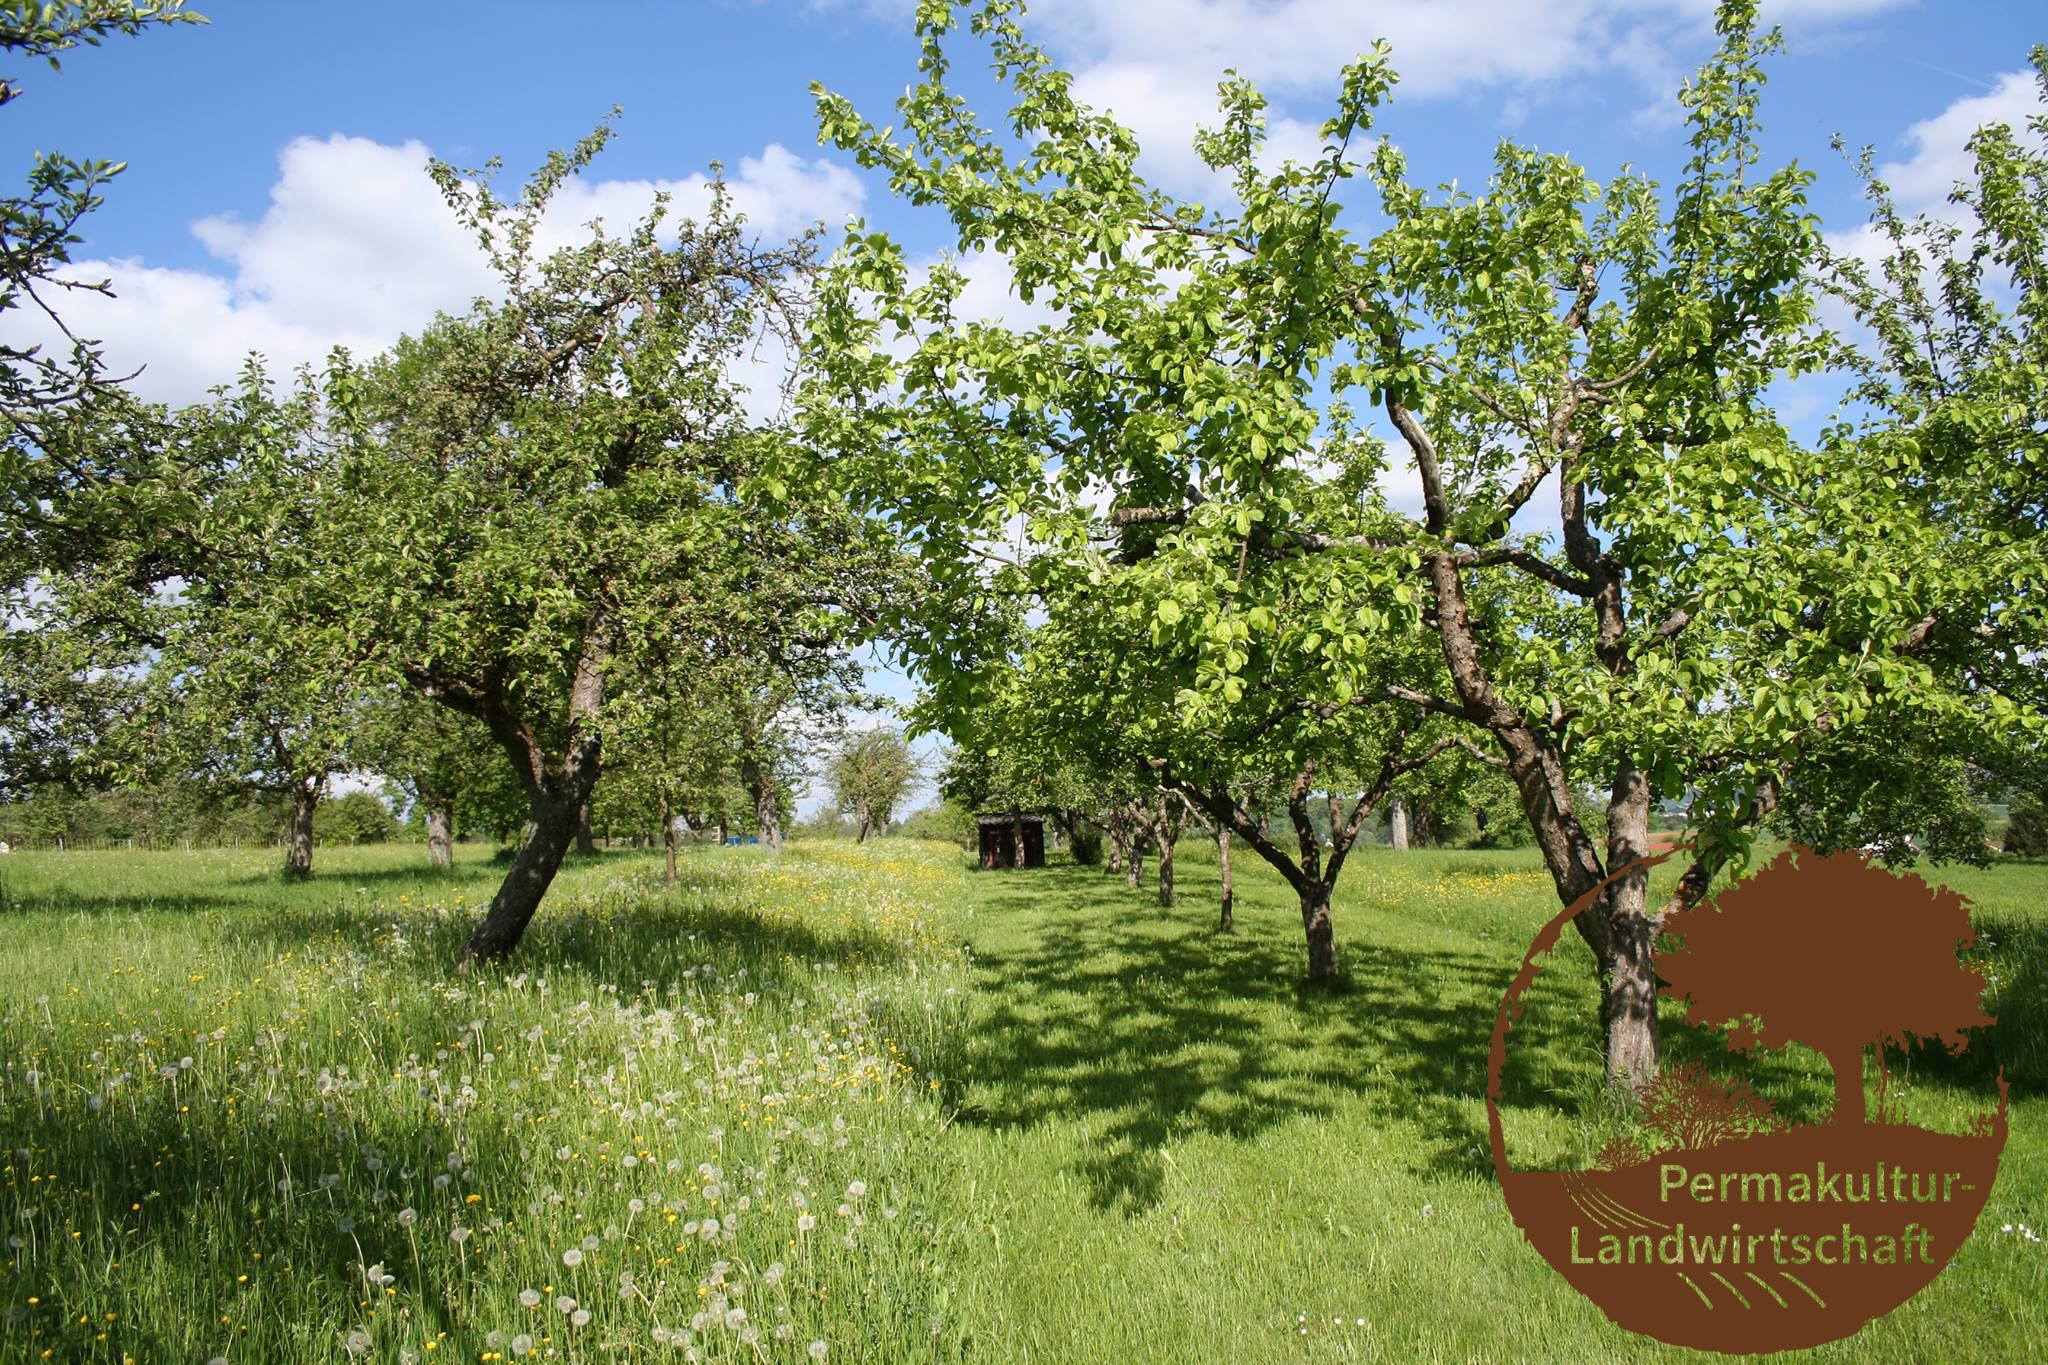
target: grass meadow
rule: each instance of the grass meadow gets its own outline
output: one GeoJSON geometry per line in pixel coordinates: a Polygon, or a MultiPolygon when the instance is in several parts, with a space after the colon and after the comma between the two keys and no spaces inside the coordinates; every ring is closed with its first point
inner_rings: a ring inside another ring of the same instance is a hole
{"type": "MultiPolygon", "coordinates": [[[[442,875],[412,846],[320,850],[311,882],[283,884],[269,852],[13,854],[0,861],[0,1223],[0,1359],[145,1363],[499,1360],[1575,1361],[1693,1358],[1615,1329],[1528,1248],[1505,1214],[1487,1153],[1484,1058],[1499,999],[1555,900],[1532,854],[1368,850],[1347,867],[1336,910],[1349,990],[1305,992],[1297,912],[1281,881],[1241,856],[1236,934],[1214,932],[1216,868],[1189,840],[1175,909],[1091,867],[980,874],[952,847],[893,841],[686,850],[680,886],[664,889],[658,855],[615,852],[570,863],[510,967],[462,979],[447,967],[499,871],[475,848],[442,875]]],[[[2011,1082],[2010,1145],[1977,1234],[1926,1293],[1815,1360],[1943,1361],[2048,1359],[2048,1068],[2048,866],[1940,871],[1974,903],[1998,1027],[1963,1060],[1902,1055],[1891,1068],[1910,1116],[1938,1123],[1984,1108],[1993,1057],[2011,1082]]],[[[1588,958],[1568,940],[1511,1043],[1508,1132],[1516,1160],[1581,1160],[1627,1118],[1599,1087],[1588,958]]],[[[1786,1054],[1766,1068],[1766,1091],[1789,1113],[1831,1100],[1819,1061],[1786,1054]]],[[[1673,1029],[1673,1054],[1705,1056],[1713,1044],[1673,1029]]]]}

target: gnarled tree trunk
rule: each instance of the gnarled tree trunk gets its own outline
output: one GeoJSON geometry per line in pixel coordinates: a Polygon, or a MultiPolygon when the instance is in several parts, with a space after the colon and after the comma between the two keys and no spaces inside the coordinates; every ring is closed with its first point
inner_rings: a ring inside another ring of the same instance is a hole
{"type": "Polygon", "coordinates": [[[765,766],[760,761],[753,736],[749,735],[747,748],[741,760],[741,775],[751,794],[759,838],[772,850],[779,851],[782,841],[774,784],[765,766]]]}
{"type": "Polygon", "coordinates": [[[445,871],[452,867],[452,813],[445,805],[431,804],[426,807],[427,845],[431,862],[435,868],[445,871]]]}
{"type": "Polygon", "coordinates": [[[579,854],[594,854],[598,851],[592,834],[590,804],[587,796],[576,809],[574,834],[575,848],[579,854]]]}
{"type": "Polygon", "coordinates": [[[285,875],[292,879],[305,879],[311,876],[314,838],[314,817],[319,797],[318,782],[295,781],[292,788],[292,819],[287,833],[285,875]]]}
{"type": "MultiPolygon", "coordinates": [[[[1602,1020],[1609,1080],[1638,1091],[1655,1079],[1662,1049],[1657,1016],[1657,979],[1654,967],[1654,942],[1658,929],[1647,908],[1648,869],[1636,865],[1609,885],[1596,909],[1603,909],[1607,931],[1597,956],[1602,992],[1602,1020]]],[[[1607,868],[1628,868],[1649,856],[1648,825],[1650,794],[1647,776],[1624,760],[1617,774],[1608,807],[1607,868]]]]}
{"type": "Polygon", "coordinates": [[[1390,810],[1390,834],[1392,847],[1397,852],[1407,852],[1409,848],[1409,833],[1407,809],[1403,800],[1397,797],[1393,800],[1390,810]]]}
{"type": "Polygon", "coordinates": [[[484,917],[464,947],[464,959],[502,960],[518,944],[577,834],[579,800],[573,796],[548,795],[534,800],[530,831],[484,917]]]}
{"type": "Polygon", "coordinates": [[[1308,977],[1311,984],[1328,986],[1337,983],[1340,978],[1340,964],[1335,943],[1330,888],[1323,882],[1315,881],[1300,888],[1300,906],[1308,957],[1308,977]]]}
{"type": "Polygon", "coordinates": [[[500,674],[454,684],[432,681],[450,700],[485,722],[518,771],[530,801],[530,827],[511,868],[463,950],[459,966],[465,970],[472,960],[502,960],[516,947],[581,828],[586,830],[590,795],[601,773],[601,738],[596,724],[605,696],[603,670],[609,650],[609,632],[601,616],[591,623],[577,661],[568,696],[566,738],[559,760],[552,760],[532,726],[520,716],[500,674]]]}

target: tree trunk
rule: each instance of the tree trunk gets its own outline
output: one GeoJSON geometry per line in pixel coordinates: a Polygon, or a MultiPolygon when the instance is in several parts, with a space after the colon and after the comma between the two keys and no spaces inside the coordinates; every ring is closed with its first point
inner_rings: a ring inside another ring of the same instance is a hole
{"type": "Polygon", "coordinates": [[[426,809],[427,843],[431,862],[435,868],[445,871],[452,867],[452,814],[446,806],[431,805],[426,809]]]}
{"type": "Polygon", "coordinates": [[[1618,919],[1613,926],[1612,948],[1599,967],[1605,1037],[1606,1075],[1610,1085],[1638,1093],[1657,1077],[1661,1045],[1656,1010],[1657,986],[1653,948],[1656,929],[1650,918],[1639,913],[1618,919]]]}
{"type": "Polygon", "coordinates": [[[598,851],[594,841],[590,822],[591,816],[589,799],[585,798],[579,805],[575,813],[575,827],[574,834],[576,851],[580,854],[594,854],[598,851]]]}
{"type": "Polygon", "coordinates": [[[1330,886],[1321,882],[1308,882],[1300,890],[1300,903],[1309,960],[1309,980],[1312,985],[1333,985],[1339,978],[1339,965],[1331,907],[1330,886]]]}
{"type": "Polygon", "coordinates": [[[1227,826],[1219,826],[1216,838],[1221,878],[1221,906],[1218,930],[1225,932],[1234,932],[1234,887],[1231,863],[1231,832],[1227,826]]]}
{"type": "Polygon", "coordinates": [[[678,878],[677,853],[677,837],[674,819],[667,794],[663,792],[659,799],[659,806],[665,853],[665,886],[674,887],[678,878]]]}
{"type": "Polygon", "coordinates": [[[1398,852],[1407,852],[1409,848],[1409,838],[1408,815],[1405,802],[1398,797],[1393,800],[1390,810],[1390,819],[1391,841],[1393,849],[1398,852]]]}
{"type": "Polygon", "coordinates": [[[1338,978],[1338,960],[1330,895],[1346,850],[1336,844],[1338,826],[1333,824],[1328,873],[1324,872],[1323,847],[1310,817],[1308,800],[1309,786],[1315,773],[1312,762],[1301,771],[1290,790],[1287,807],[1299,851],[1299,869],[1289,877],[1299,896],[1309,964],[1310,985],[1334,985],[1338,978]]]}
{"type": "Polygon", "coordinates": [[[517,945],[576,837],[583,802],[571,797],[539,797],[534,799],[531,829],[485,916],[464,947],[463,959],[502,960],[517,945]]]}
{"type": "Polygon", "coordinates": [[[318,787],[308,787],[304,782],[295,782],[292,791],[293,808],[291,825],[288,833],[285,875],[293,880],[310,878],[312,868],[314,815],[318,800],[318,787]]]}
{"type": "MultiPolygon", "coordinates": [[[[1659,928],[1647,908],[1648,870],[1639,866],[1616,880],[1590,910],[1605,920],[1604,945],[1595,945],[1601,989],[1608,1083],[1637,1093],[1655,1079],[1660,1057],[1654,942],[1659,928]]],[[[1608,808],[1608,868],[1623,868],[1648,856],[1648,816],[1650,797],[1647,776],[1624,761],[1617,775],[1608,808]]]]}
{"type": "Polygon", "coordinates": [[[752,796],[759,838],[771,849],[778,851],[782,845],[782,837],[776,805],[774,785],[769,774],[753,749],[751,737],[748,750],[742,760],[741,767],[742,776],[752,796]]]}
{"type": "Polygon", "coordinates": [[[579,831],[587,833],[591,793],[602,771],[602,737],[596,724],[605,698],[603,667],[609,652],[610,630],[601,613],[591,621],[573,672],[567,703],[566,741],[559,760],[552,760],[530,724],[516,711],[499,678],[489,681],[486,690],[465,689],[470,712],[485,722],[519,773],[529,798],[531,825],[512,866],[459,957],[458,970],[466,970],[473,959],[501,960],[517,945],[579,831]]]}
{"type": "Polygon", "coordinates": [[[1825,1054],[1834,1073],[1836,1096],[1836,1106],[1832,1122],[1838,1125],[1864,1125],[1867,1121],[1867,1115],[1863,1073],[1863,1046],[1859,1044],[1853,1047],[1831,1050],[1825,1054]]]}
{"type": "Polygon", "coordinates": [[[1143,876],[1142,871],[1143,852],[1142,836],[1134,835],[1128,853],[1126,872],[1127,885],[1134,890],[1142,885],[1143,876]]]}
{"type": "Polygon", "coordinates": [[[1126,858],[1127,844],[1126,826],[1120,817],[1112,815],[1107,824],[1107,831],[1111,842],[1112,852],[1105,865],[1105,873],[1115,875],[1122,872],[1126,858]]]}

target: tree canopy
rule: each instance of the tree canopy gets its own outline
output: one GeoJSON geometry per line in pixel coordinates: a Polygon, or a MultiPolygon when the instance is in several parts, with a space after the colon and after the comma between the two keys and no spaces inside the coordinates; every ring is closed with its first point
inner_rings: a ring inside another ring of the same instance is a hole
{"type": "MultiPolygon", "coordinates": [[[[1599,963],[1609,1072],[1639,1086],[1656,1067],[1654,943],[1659,916],[1693,903],[1779,802],[1792,766],[1866,722],[1992,731],[2041,718],[2007,693],[1969,687],[1933,643],[2005,613],[1979,551],[1921,490],[1953,474],[1847,420],[1813,443],[1795,441],[1770,408],[1772,385],[1822,368],[1837,350],[1815,319],[1817,235],[1801,167],[1762,167],[1756,134],[1765,62],[1778,43],[1745,0],[1719,6],[1719,46],[1682,90],[1691,155],[1670,185],[1625,167],[1602,183],[1567,157],[1504,141],[1483,187],[1426,189],[1376,127],[1397,79],[1384,45],[1347,66],[1315,159],[1269,165],[1261,95],[1234,75],[1219,85],[1219,120],[1196,147],[1235,192],[1223,208],[1181,201],[1145,181],[1129,131],[1074,99],[1071,81],[1023,31],[1018,4],[994,0],[964,14],[1012,102],[1004,130],[980,122],[948,80],[964,11],[938,2],[919,8],[922,77],[885,130],[837,95],[816,91],[821,137],[885,174],[898,197],[948,216],[960,256],[917,275],[891,236],[856,225],[821,288],[805,429],[847,491],[915,547],[934,590],[896,630],[931,690],[930,713],[962,722],[1038,655],[1082,724],[1095,718],[1197,794],[1241,775],[1281,772],[1303,793],[1334,767],[1364,805],[1420,758],[1466,744],[1505,766],[1561,901],[1570,902],[1648,853],[1648,816],[1665,798],[1685,798],[1702,849],[1668,905],[1652,909],[1643,872],[1622,876],[1576,923],[1599,963]],[[995,258],[1038,322],[960,318],[967,262],[995,258]]],[[[1975,496],[1967,468],[1947,496],[1975,496]]]]}

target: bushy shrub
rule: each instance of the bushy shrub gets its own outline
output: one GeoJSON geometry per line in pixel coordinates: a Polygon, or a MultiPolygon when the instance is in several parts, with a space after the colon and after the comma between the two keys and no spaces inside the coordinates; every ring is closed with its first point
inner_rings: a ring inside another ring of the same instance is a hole
{"type": "Polygon", "coordinates": [[[1100,830],[1090,824],[1076,823],[1070,843],[1071,854],[1075,863],[1090,866],[1099,865],[1102,859],[1103,838],[1100,830]]]}
{"type": "Polygon", "coordinates": [[[315,814],[315,832],[319,843],[347,845],[384,842],[394,837],[399,827],[390,809],[378,796],[366,791],[355,791],[321,803],[315,814]]]}
{"type": "Polygon", "coordinates": [[[2039,802],[2028,797],[2012,804],[2003,842],[2003,851],[2009,854],[2027,857],[2048,857],[2048,818],[2039,802]]]}
{"type": "Polygon", "coordinates": [[[889,832],[905,838],[940,840],[965,848],[973,848],[977,827],[971,813],[951,800],[942,800],[915,811],[889,832]]]}

